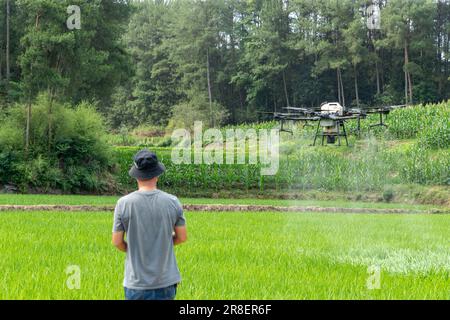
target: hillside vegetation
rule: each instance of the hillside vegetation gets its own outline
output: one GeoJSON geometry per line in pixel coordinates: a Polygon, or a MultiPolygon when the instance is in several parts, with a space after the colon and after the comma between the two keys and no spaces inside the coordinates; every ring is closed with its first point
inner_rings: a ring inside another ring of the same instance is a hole
{"type": "MultiPolygon", "coordinates": [[[[386,201],[394,200],[396,193],[404,193],[406,189],[416,190],[418,194],[407,197],[423,197],[424,187],[441,186],[436,200],[441,204],[446,202],[450,180],[450,119],[450,102],[410,107],[393,111],[387,120],[389,127],[369,130],[369,125],[378,121],[376,114],[363,121],[361,137],[350,135],[350,147],[332,145],[311,147],[314,131],[313,127],[295,126],[293,134],[281,133],[279,170],[275,176],[262,176],[260,164],[174,164],[171,158],[173,145],[169,135],[159,135],[159,139],[167,142],[168,147],[156,147],[150,141],[151,137],[126,136],[127,141],[135,139],[134,146],[120,146],[122,139],[117,137],[117,146],[110,146],[101,119],[89,105],[81,105],[73,111],[55,104],[53,112],[58,121],[54,128],[56,133],[54,141],[49,145],[45,135],[46,117],[39,118],[40,114],[44,115],[47,110],[45,96],[34,109],[36,119],[32,128],[34,144],[27,153],[21,139],[21,127],[24,121],[24,110],[19,106],[3,119],[4,125],[0,129],[0,183],[14,186],[21,192],[51,191],[70,192],[120,193],[135,188],[135,182],[127,175],[133,156],[139,149],[146,147],[156,152],[168,170],[161,178],[161,186],[169,190],[187,192],[192,196],[201,195],[210,196],[214,193],[223,193],[229,196],[247,194],[284,195],[305,194],[311,190],[343,192],[352,193],[356,200],[368,193],[377,193],[386,201]]],[[[223,133],[227,129],[264,129],[277,128],[277,122],[223,127],[223,133]]],[[[348,123],[348,131],[355,130],[355,123],[348,123]]],[[[244,145],[246,141],[238,141],[235,145],[244,145]]],[[[247,144],[247,158],[249,149],[247,144]]]]}
{"type": "MultiPolygon", "coordinates": [[[[315,128],[297,125],[293,135],[282,133],[280,151],[280,168],[275,176],[261,176],[261,165],[235,164],[194,165],[186,164],[173,164],[171,160],[171,148],[153,148],[169,170],[161,179],[162,184],[169,189],[181,189],[186,186],[191,190],[211,190],[218,192],[225,190],[257,190],[261,193],[268,193],[272,191],[293,193],[314,190],[356,192],[362,197],[365,192],[381,192],[385,200],[392,200],[395,192],[405,192],[399,186],[411,185],[444,186],[440,202],[444,201],[448,195],[445,191],[450,182],[450,103],[441,104],[410,107],[393,111],[387,118],[388,129],[382,128],[369,129],[369,125],[378,122],[378,115],[373,115],[362,122],[362,136],[357,139],[354,135],[350,137],[350,147],[322,146],[310,147],[315,128]]],[[[126,170],[132,155],[142,146],[116,148],[120,165],[119,180],[123,186],[133,186],[126,170]]],[[[273,122],[260,125],[242,125],[238,127],[244,130],[251,128],[275,128],[278,124],[273,122]]],[[[355,129],[355,123],[349,123],[348,128],[350,132],[355,129]]],[[[243,144],[247,141],[239,141],[238,146],[243,144]]]]}

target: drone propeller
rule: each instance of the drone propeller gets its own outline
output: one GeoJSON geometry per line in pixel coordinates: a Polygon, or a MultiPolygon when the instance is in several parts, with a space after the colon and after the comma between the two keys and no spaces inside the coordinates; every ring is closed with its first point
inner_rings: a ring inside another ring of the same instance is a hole
{"type": "Polygon", "coordinates": [[[278,120],[289,121],[317,121],[321,119],[321,117],[317,116],[309,117],[290,115],[278,115],[278,116],[274,118],[278,120]]]}
{"type": "Polygon", "coordinates": [[[283,109],[291,111],[299,112],[304,113],[311,113],[315,111],[310,109],[305,108],[289,107],[284,107],[283,109]]]}
{"type": "Polygon", "coordinates": [[[397,109],[407,107],[407,105],[394,105],[392,106],[386,106],[385,108],[393,109],[397,109]]]}
{"type": "Polygon", "coordinates": [[[259,114],[272,114],[272,115],[277,113],[275,112],[273,112],[261,111],[256,112],[259,114]]]}
{"type": "Polygon", "coordinates": [[[371,107],[364,109],[360,110],[363,112],[368,113],[376,113],[385,112],[389,112],[393,110],[403,108],[407,106],[408,105],[393,105],[391,106],[385,106],[375,107],[371,107]]]}

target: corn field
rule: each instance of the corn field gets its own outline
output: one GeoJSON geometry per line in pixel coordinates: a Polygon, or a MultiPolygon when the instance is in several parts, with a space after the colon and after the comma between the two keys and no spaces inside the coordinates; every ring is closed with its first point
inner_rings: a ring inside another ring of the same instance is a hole
{"type": "MultiPolygon", "coordinates": [[[[281,156],[279,169],[277,174],[273,176],[264,176],[260,175],[261,165],[233,164],[210,165],[202,164],[172,164],[170,157],[170,149],[155,149],[168,171],[162,176],[160,181],[163,186],[173,188],[189,187],[193,189],[204,190],[244,190],[257,189],[296,190],[317,189],[346,191],[359,190],[363,191],[374,190],[382,190],[385,185],[414,183],[429,185],[442,185],[449,184],[450,152],[446,150],[441,150],[437,153],[433,151],[418,147],[412,147],[405,152],[386,150],[366,150],[362,152],[356,151],[344,154],[336,150],[304,149],[292,155],[281,156]]],[[[132,188],[135,183],[127,176],[133,154],[139,149],[135,148],[120,148],[116,150],[121,168],[118,170],[119,180],[122,186],[132,188]]]]}
{"type": "MultiPolygon", "coordinates": [[[[309,140],[314,129],[310,127],[303,128],[293,136],[287,135],[281,144],[279,170],[275,176],[261,176],[261,165],[235,164],[175,164],[171,162],[171,148],[153,148],[167,168],[167,172],[162,176],[160,181],[163,186],[170,188],[188,187],[199,190],[291,190],[317,189],[343,191],[380,191],[387,185],[403,184],[450,185],[450,126],[450,102],[433,105],[417,106],[394,110],[388,117],[388,130],[378,129],[370,134],[363,134],[359,141],[353,140],[354,146],[349,148],[319,147],[310,147],[304,142],[309,140]]],[[[118,165],[117,174],[120,184],[126,188],[132,188],[134,182],[128,176],[128,170],[132,162],[132,157],[140,149],[136,147],[117,147],[116,152],[118,165]]],[[[372,115],[363,122],[362,130],[365,131],[371,123],[376,122],[378,115],[372,115]]],[[[275,122],[265,122],[254,129],[262,128],[267,129],[275,126],[275,122]]],[[[243,124],[239,129],[247,129],[253,127],[243,124]]],[[[348,123],[351,130],[354,123],[348,123]]]]}

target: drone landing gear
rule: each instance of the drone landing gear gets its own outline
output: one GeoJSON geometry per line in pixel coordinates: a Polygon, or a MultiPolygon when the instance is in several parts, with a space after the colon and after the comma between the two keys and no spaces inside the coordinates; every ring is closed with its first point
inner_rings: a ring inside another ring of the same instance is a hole
{"type": "Polygon", "coordinates": [[[289,130],[290,129],[285,129],[284,126],[284,121],[281,121],[281,125],[280,132],[286,132],[291,134],[292,135],[293,135],[293,131],[289,130]]]}
{"type": "MultiPolygon", "coordinates": [[[[386,125],[383,121],[383,112],[380,112],[380,119],[379,123],[373,124],[369,126],[369,128],[378,127],[378,126],[381,127],[386,127],[387,129],[388,125],[386,125]]],[[[385,117],[387,118],[387,113],[385,117]]]]}
{"type": "Polygon", "coordinates": [[[339,120],[337,126],[337,132],[320,132],[321,124],[321,120],[319,120],[318,123],[315,135],[314,141],[312,145],[313,146],[315,146],[318,137],[321,137],[321,145],[324,146],[324,141],[326,136],[327,138],[327,143],[334,144],[337,136],[338,142],[338,146],[341,146],[341,137],[345,137],[346,146],[348,147],[349,146],[346,129],[345,126],[345,121],[339,120]],[[341,125],[342,127],[342,133],[341,130],[341,125]]]}
{"type": "Polygon", "coordinates": [[[359,138],[361,135],[361,118],[359,115],[357,118],[357,127],[356,129],[352,129],[351,128],[350,133],[356,134],[359,138]]]}
{"type": "Polygon", "coordinates": [[[313,127],[315,126],[311,124],[307,121],[305,121],[303,125],[303,128],[308,127],[313,127]]]}

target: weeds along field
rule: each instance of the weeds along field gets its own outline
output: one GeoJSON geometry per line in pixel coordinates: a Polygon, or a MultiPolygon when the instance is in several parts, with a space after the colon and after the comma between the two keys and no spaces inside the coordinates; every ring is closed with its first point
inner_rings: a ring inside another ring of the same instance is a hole
{"type": "MultiPolygon", "coordinates": [[[[450,215],[387,215],[263,213],[210,213],[188,212],[189,242],[175,249],[183,279],[178,292],[178,299],[450,299],[450,215]],[[373,276],[379,277],[379,286],[373,276]]],[[[22,212],[0,213],[0,299],[124,299],[122,287],[124,256],[110,245],[112,213],[22,212]],[[71,276],[69,266],[76,266],[80,272],[79,289],[70,290],[66,283],[71,276]]]]}
{"type": "MultiPolygon", "coordinates": [[[[376,203],[370,202],[339,200],[323,200],[313,199],[307,200],[289,199],[279,199],[235,198],[190,198],[180,197],[181,204],[193,205],[262,205],[288,207],[293,206],[307,206],[331,208],[333,207],[346,208],[364,208],[387,209],[401,209],[414,211],[419,210],[423,211],[436,209],[444,210],[448,210],[448,207],[436,205],[422,204],[397,203],[377,202],[376,203]]],[[[117,202],[120,196],[63,195],[46,195],[0,194],[0,206],[22,205],[23,206],[50,205],[73,206],[114,206],[117,202]]]]}
{"type": "MultiPolygon", "coordinates": [[[[192,189],[215,190],[304,190],[314,189],[348,191],[380,191],[391,185],[417,184],[424,185],[450,185],[450,102],[434,105],[418,106],[394,110],[388,117],[387,121],[389,128],[375,128],[369,132],[369,125],[378,122],[378,115],[372,115],[362,123],[362,135],[360,139],[350,136],[351,147],[321,146],[310,147],[313,137],[314,128],[297,126],[293,135],[282,132],[280,150],[280,163],[278,173],[273,176],[261,176],[261,165],[235,164],[217,164],[213,165],[199,164],[174,164],[171,160],[172,148],[152,148],[159,156],[168,169],[166,174],[161,178],[162,185],[169,188],[181,188],[187,185],[192,189]]],[[[141,147],[117,147],[116,152],[118,165],[117,179],[124,188],[128,189],[134,184],[127,174],[132,156],[141,147]]],[[[275,123],[258,124],[257,129],[275,127],[275,123]]],[[[348,131],[355,131],[356,123],[348,122],[348,131]]],[[[241,125],[241,129],[256,128],[252,125],[241,125]]],[[[246,141],[240,141],[237,145],[245,145],[246,141]]],[[[247,160],[249,146],[247,145],[247,160]]]]}

